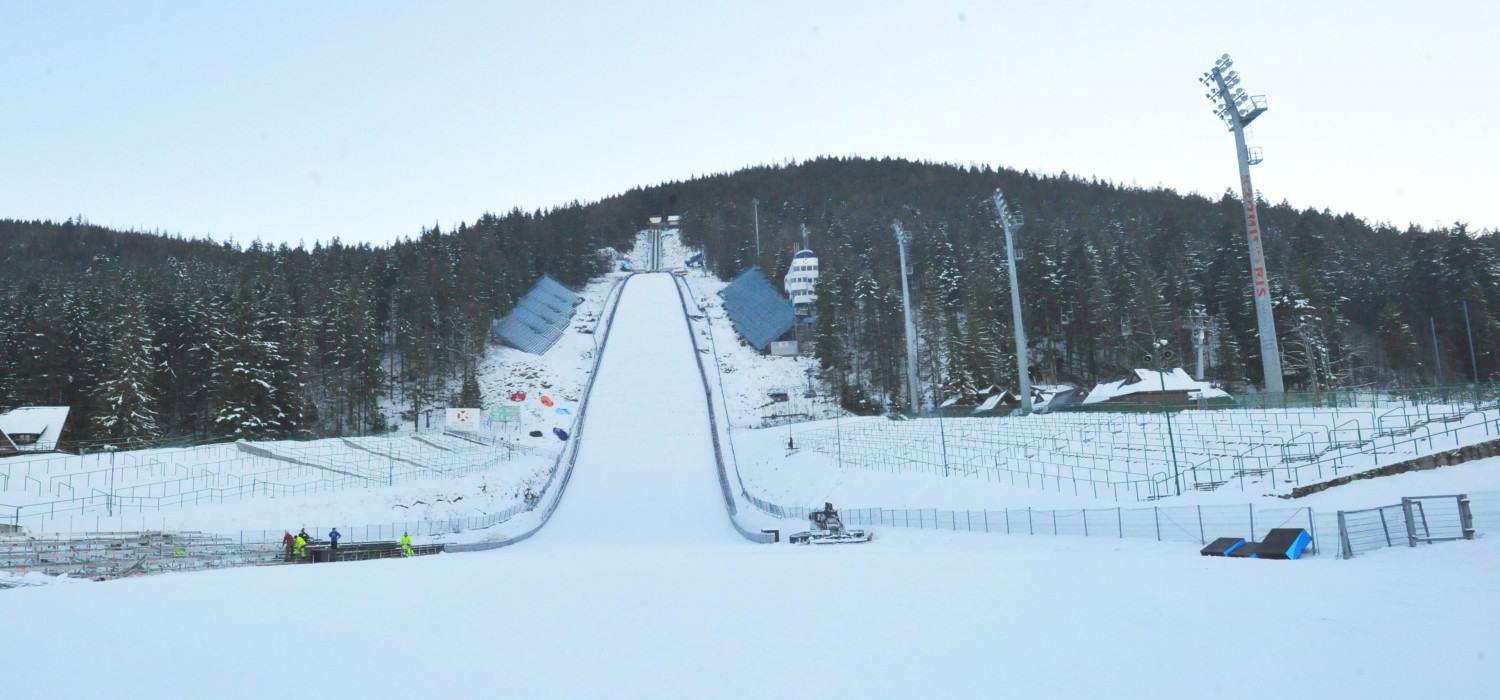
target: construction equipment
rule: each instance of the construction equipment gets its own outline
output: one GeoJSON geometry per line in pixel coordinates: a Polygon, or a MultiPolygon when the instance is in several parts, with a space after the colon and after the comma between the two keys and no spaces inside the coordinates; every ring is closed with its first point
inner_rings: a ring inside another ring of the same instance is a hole
{"type": "Polygon", "coordinates": [[[868,542],[873,538],[873,534],[862,530],[849,530],[845,528],[837,512],[830,503],[825,503],[824,509],[809,513],[809,520],[813,529],[791,535],[788,540],[794,544],[839,544],[868,542]]]}

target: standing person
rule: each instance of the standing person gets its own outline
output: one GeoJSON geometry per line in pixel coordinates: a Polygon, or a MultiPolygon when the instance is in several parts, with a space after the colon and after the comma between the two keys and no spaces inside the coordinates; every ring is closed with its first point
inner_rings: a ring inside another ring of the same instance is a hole
{"type": "Polygon", "coordinates": [[[289,531],[285,531],[284,537],[282,541],[285,549],[285,561],[289,562],[293,561],[294,545],[294,537],[289,531]]]}
{"type": "Polygon", "coordinates": [[[330,531],[328,535],[330,542],[330,560],[336,560],[337,556],[338,543],[341,535],[335,527],[330,531]]]}
{"type": "Polygon", "coordinates": [[[403,556],[410,557],[414,555],[414,551],[412,545],[412,541],[409,533],[404,533],[400,541],[400,542],[402,548],[403,556]]]}
{"type": "Polygon", "coordinates": [[[305,548],[307,543],[307,539],[304,534],[299,533],[294,539],[294,551],[297,559],[301,559],[306,556],[306,552],[305,548]]]}
{"type": "Polygon", "coordinates": [[[299,536],[303,538],[306,543],[311,543],[312,539],[310,535],[306,532],[305,526],[298,532],[299,536]]]}

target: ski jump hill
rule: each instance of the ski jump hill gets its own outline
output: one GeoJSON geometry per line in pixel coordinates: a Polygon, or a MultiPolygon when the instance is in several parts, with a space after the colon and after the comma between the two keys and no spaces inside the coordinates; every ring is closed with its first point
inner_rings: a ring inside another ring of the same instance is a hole
{"type": "Polygon", "coordinates": [[[717,480],[712,429],[694,349],[673,275],[663,273],[634,275],[625,282],[587,407],[585,428],[580,431],[575,465],[554,514],[532,539],[542,543],[607,547],[620,540],[637,541],[644,537],[675,544],[744,542],[727,517],[717,480]]]}

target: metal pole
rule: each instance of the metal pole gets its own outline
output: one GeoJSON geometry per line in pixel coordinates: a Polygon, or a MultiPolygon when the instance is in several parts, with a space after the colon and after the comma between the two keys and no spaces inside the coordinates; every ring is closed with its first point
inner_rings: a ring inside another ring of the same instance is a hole
{"type": "Polygon", "coordinates": [[[949,476],[949,464],[947,456],[945,431],[943,425],[943,421],[942,408],[936,410],[940,435],[940,444],[943,463],[943,473],[945,477],[949,476]]]}
{"type": "Polygon", "coordinates": [[[1195,376],[1196,381],[1204,381],[1205,365],[1205,350],[1204,346],[1205,338],[1205,321],[1200,315],[1196,320],[1197,348],[1196,346],[1197,362],[1195,376]]]}
{"type": "Polygon", "coordinates": [[[902,294],[907,352],[907,371],[909,410],[913,415],[918,411],[918,405],[916,336],[910,296],[907,272],[907,254],[906,247],[909,236],[897,221],[892,224],[898,244],[900,258],[902,294]]]}
{"type": "Polygon", "coordinates": [[[110,495],[108,501],[108,516],[113,517],[113,505],[115,498],[114,490],[115,476],[115,456],[114,447],[109,445],[110,453],[110,495]]]}
{"type": "Polygon", "coordinates": [[[1029,414],[1032,410],[1032,400],[1029,376],[1028,349],[1021,306],[1013,240],[1015,230],[1021,225],[1009,211],[1001,191],[997,189],[993,199],[1005,236],[1011,301],[1013,309],[1013,322],[1016,348],[1021,410],[1023,414],[1029,414]]]}
{"type": "Polygon", "coordinates": [[[1477,369],[1477,362],[1474,345],[1467,301],[1463,299],[1462,303],[1464,312],[1465,323],[1470,355],[1471,355],[1471,369],[1476,386],[1480,381],[1477,369]]]}
{"type": "Polygon", "coordinates": [[[842,453],[841,430],[841,422],[840,418],[842,410],[840,406],[836,406],[835,420],[836,428],[836,444],[838,465],[841,470],[843,466],[842,453]]]}
{"type": "Polygon", "coordinates": [[[1264,102],[1250,101],[1250,111],[1243,116],[1224,74],[1229,65],[1227,53],[1222,66],[1216,66],[1210,73],[1224,107],[1223,117],[1235,135],[1242,196],[1251,266],[1253,288],[1265,386],[1267,392],[1277,394],[1284,393],[1282,370],[1275,330],[1267,270],[1250,170],[1251,160],[1244,133],[1244,126],[1264,111],[1264,102]]]}
{"type": "Polygon", "coordinates": [[[1434,357],[1436,376],[1435,383],[1441,385],[1443,380],[1442,375],[1440,351],[1435,330],[1435,319],[1429,316],[1430,328],[1430,334],[1434,350],[1434,357]]]}
{"type": "Polygon", "coordinates": [[[758,198],[753,198],[754,224],[756,240],[756,261],[758,265],[761,254],[760,241],[760,235],[758,221],[758,198]]]}
{"type": "MultiPolygon", "coordinates": [[[[1169,408],[1166,404],[1166,393],[1164,376],[1158,352],[1156,366],[1162,391],[1162,406],[1169,437],[1169,452],[1173,468],[1173,476],[1175,495],[1181,496],[1181,486],[1180,471],[1175,450],[1175,438],[1169,408]]],[[[1162,348],[1161,353],[1166,351],[1162,348]]]]}
{"type": "Polygon", "coordinates": [[[1284,387],[1278,341],[1275,335],[1275,327],[1264,253],[1262,245],[1254,192],[1249,167],[1249,156],[1242,126],[1236,121],[1234,126],[1250,255],[1256,314],[1266,392],[1278,394],[1284,392],[1284,387]]]}

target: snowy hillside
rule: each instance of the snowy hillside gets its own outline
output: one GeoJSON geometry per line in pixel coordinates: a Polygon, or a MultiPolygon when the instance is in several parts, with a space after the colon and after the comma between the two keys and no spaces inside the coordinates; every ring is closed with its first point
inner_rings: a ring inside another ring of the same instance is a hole
{"type": "Polygon", "coordinates": [[[716,491],[696,370],[684,355],[684,331],[666,274],[634,278],[621,299],[618,333],[600,370],[573,486],[550,524],[533,540],[499,551],[398,560],[234,570],[10,590],[0,596],[0,617],[12,629],[37,631],[3,657],[7,693],[19,697],[89,697],[106,687],[126,696],[261,698],[288,667],[292,680],[273,692],[285,698],[466,697],[500,690],[514,697],[747,698],[790,692],[807,696],[1223,698],[1415,696],[1484,698],[1500,679],[1494,627],[1500,612],[1492,592],[1500,583],[1497,549],[1494,539],[1383,551],[1345,562],[1326,557],[1293,562],[1198,557],[1195,545],[1137,540],[991,536],[886,528],[869,544],[829,547],[748,544],[729,527],[716,491]],[[1225,673],[1225,664],[1275,668],[1266,674],[1225,673]],[[171,673],[141,674],[170,659],[171,673]]]}

